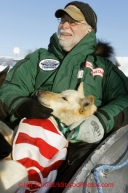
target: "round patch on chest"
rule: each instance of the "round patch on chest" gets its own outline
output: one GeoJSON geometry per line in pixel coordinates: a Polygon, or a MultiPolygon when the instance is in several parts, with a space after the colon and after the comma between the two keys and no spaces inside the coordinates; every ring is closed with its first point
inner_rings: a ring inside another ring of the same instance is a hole
{"type": "Polygon", "coordinates": [[[58,60],[50,59],[45,59],[40,61],[39,66],[42,70],[47,71],[55,70],[57,68],[59,68],[57,67],[61,64],[60,63],[58,60]]]}

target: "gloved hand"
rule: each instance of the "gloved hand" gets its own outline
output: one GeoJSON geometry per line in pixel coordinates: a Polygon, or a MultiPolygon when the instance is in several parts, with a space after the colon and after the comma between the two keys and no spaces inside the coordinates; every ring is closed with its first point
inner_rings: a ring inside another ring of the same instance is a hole
{"type": "Polygon", "coordinates": [[[34,118],[43,119],[50,117],[51,113],[53,110],[50,108],[48,108],[42,105],[36,100],[28,99],[30,100],[28,100],[24,102],[16,109],[15,114],[14,112],[15,117],[20,118],[25,118],[23,117],[30,119],[34,118]]]}
{"type": "Polygon", "coordinates": [[[67,137],[67,139],[71,142],[81,142],[79,141],[90,143],[96,143],[101,142],[99,141],[103,138],[104,134],[104,129],[98,118],[94,115],[93,115],[89,117],[84,119],[76,128],[76,124],[74,124],[74,125],[70,127],[71,132],[70,133],[67,137]]]}
{"type": "Polygon", "coordinates": [[[5,158],[6,157],[10,154],[12,150],[12,146],[7,142],[1,133],[0,134],[0,160],[5,158]]]}

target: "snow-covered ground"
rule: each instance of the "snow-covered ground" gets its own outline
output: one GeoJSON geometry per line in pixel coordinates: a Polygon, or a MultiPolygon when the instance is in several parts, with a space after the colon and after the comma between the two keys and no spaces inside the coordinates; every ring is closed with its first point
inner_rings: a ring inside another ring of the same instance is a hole
{"type": "Polygon", "coordinates": [[[10,66],[10,70],[16,63],[16,62],[20,60],[21,59],[23,58],[18,58],[6,57],[0,56],[0,70],[1,72],[4,68],[5,69],[6,66],[10,66]]]}
{"type": "Polygon", "coordinates": [[[116,59],[120,65],[119,68],[124,72],[127,77],[128,75],[128,57],[116,57],[116,59]]]}
{"type": "MultiPolygon", "coordinates": [[[[0,56],[0,71],[2,71],[6,66],[10,66],[10,69],[15,65],[18,60],[23,59],[21,58],[16,57],[18,58],[6,57],[4,57],[0,56]]],[[[127,77],[128,75],[128,57],[116,57],[116,59],[120,65],[119,68],[124,72],[127,77]]],[[[114,59],[113,62],[115,61],[114,59]]]]}

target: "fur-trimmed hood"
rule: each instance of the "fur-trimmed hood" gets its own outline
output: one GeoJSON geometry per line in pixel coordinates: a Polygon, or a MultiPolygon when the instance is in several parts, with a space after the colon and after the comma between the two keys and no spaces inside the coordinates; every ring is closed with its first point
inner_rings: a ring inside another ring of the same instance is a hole
{"type": "Polygon", "coordinates": [[[104,42],[101,40],[97,40],[96,46],[95,47],[95,51],[93,53],[94,56],[100,56],[105,58],[109,58],[113,56],[115,53],[114,54],[114,49],[110,44],[109,42],[104,42]]]}

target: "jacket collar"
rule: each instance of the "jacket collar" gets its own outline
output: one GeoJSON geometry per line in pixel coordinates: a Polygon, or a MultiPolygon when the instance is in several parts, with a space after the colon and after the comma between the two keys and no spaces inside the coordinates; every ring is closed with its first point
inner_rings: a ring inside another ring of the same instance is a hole
{"type": "MultiPolygon", "coordinates": [[[[72,49],[66,56],[66,57],[70,57],[80,53],[83,53],[83,55],[88,56],[86,55],[91,54],[93,53],[95,49],[94,49],[96,42],[96,36],[93,30],[92,32],[91,32],[87,35],[72,49]]],[[[50,43],[48,47],[48,49],[49,51],[54,53],[58,59],[59,58],[61,61],[65,56],[65,54],[62,49],[59,43],[59,41],[56,33],[55,33],[51,36],[50,41],[50,43]]]]}

